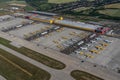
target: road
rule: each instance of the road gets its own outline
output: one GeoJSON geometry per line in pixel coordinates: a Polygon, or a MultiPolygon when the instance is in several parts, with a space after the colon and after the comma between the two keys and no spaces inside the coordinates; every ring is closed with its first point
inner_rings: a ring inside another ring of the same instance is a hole
{"type": "Polygon", "coordinates": [[[0,80],[7,80],[2,76],[0,75],[0,80]]]}
{"type": "Polygon", "coordinates": [[[22,59],[27,61],[36,66],[49,72],[52,76],[50,80],[75,80],[70,76],[70,72],[73,70],[80,70],[85,71],[92,74],[102,78],[106,80],[119,80],[120,76],[120,75],[109,69],[108,69],[105,67],[97,65],[97,67],[92,67],[96,64],[93,64],[89,62],[85,61],[87,62],[81,63],[81,60],[77,59],[61,53],[57,51],[51,50],[53,49],[46,48],[42,46],[39,46],[39,47],[35,44],[19,38],[17,37],[10,36],[10,35],[6,33],[0,32],[0,37],[2,37],[11,41],[18,44],[18,45],[26,47],[41,53],[42,54],[43,54],[50,57],[62,62],[65,64],[66,64],[66,68],[62,70],[56,70],[48,67],[40,63],[25,56],[20,54],[20,53],[14,51],[4,46],[1,46],[1,48],[2,48],[9,51],[10,52],[15,55],[16,53],[16,56],[20,57],[22,59]],[[33,61],[28,61],[31,60],[33,61]]]}

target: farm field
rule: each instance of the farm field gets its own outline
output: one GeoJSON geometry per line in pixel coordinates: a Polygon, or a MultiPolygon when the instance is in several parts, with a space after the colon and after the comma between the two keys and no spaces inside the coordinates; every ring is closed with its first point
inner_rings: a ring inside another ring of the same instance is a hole
{"type": "Polygon", "coordinates": [[[64,3],[76,1],[78,0],[48,0],[48,3],[64,3]]]}
{"type": "MultiPolygon", "coordinates": [[[[58,3],[56,4],[61,3],[65,3],[79,1],[77,0],[48,0],[48,3],[58,3]]],[[[91,1],[95,1],[93,0],[88,0],[91,1]]]]}
{"type": "Polygon", "coordinates": [[[103,10],[99,10],[99,13],[102,14],[103,14],[115,17],[120,17],[120,9],[107,9],[103,10]]]}
{"type": "Polygon", "coordinates": [[[120,3],[117,3],[115,4],[106,5],[103,7],[108,8],[119,8],[120,10],[120,3]]]}

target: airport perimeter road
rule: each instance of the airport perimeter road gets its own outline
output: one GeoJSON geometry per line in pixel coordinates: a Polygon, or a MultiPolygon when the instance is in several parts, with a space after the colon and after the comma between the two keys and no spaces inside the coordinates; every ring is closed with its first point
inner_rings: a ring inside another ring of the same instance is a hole
{"type": "Polygon", "coordinates": [[[0,75],[0,80],[7,80],[2,76],[0,75]]]}
{"type": "MultiPolygon", "coordinates": [[[[17,45],[23,46],[29,48],[38,52],[40,52],[40,53],[55,59],[64,63],[65,65],[66,63],[66,68],[62,70],[58,70],[52,69],[40,63],[33,62],[31,63],[33,64],[35,63],[37,67],[38,63],[39,65],[39,67],[49,72],[49,74],[50,72],[52,76],[51,80],[73,80],[73,78],[69,75],[72,70],[80,70],[85,71],[97,76],[102,78],[106,80],[119,80],[120,76],[120,75],[114,72],[110,69],[108,69],[104,67],[97,65],[97,67],[93,67],[94,64],[87,62],[87,61],[83,63],[80,62],[82,61],[75,58],[69,56],[53,50],[48,48],[42,47],[44,46],[39,46],[39,47],[35,44],[19,38],[17,37],[10,36],[10,35],[6,33],[0,32],[0,37],[2,37],[11,41],[17,45]]],[[[17,56],[20,57],[20,56],[21,55],[17,56]]]]}

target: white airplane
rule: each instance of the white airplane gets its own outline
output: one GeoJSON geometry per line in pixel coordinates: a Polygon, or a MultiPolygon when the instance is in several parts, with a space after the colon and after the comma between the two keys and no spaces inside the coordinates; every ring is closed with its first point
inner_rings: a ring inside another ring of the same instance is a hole
{"type": "Polygon", "coordinates": [[[112,43],[113,41],[108,40],[104,40],[104,42],[108,43],[112,43]]]}
{"type": "Polygon", "coordinates": [[[81,50],[88,50],[88,48],[86,47],[80,47],[81,50]]]}
{"type": "Polygon", "coordinates": [[[76,49],[75,53],[78,54],[79,54],[80,51],[77,51],[76,49]]]}
{"type": "Polygon", "coordinates": [[[95,38],[95,40],[102,40],[102,38],[95,38]]]}
{"type": "Polygon", "coordinates": [[[91,43],[96,43],[96,41],[91,41],[91,43]]]}
{"type": "Polygon", "coordinates": [[[86,44],[87,47],[91,47],[93,45],[90,44],[86,44]]]}

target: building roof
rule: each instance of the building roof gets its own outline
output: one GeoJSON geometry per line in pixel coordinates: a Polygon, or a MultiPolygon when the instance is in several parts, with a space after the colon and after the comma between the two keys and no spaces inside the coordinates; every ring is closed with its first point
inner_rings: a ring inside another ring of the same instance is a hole
{"type": "Polygon", "coordinates": [[[58,14],[46,12],[40,11],[31,11],[28,13],[34,13],[44,15],[52,16],[56,16],[58,14]]]}
{"type": "Polygon", "coordinates": [[[78,27],[91,29],[95,30],[96,29],[100,27],[101,27],[103,26],[89,24],[82,22],[76,22],[65,20],[56,20],[58,24],[59,23],[60,23],[73,26],[78,27]]]}

